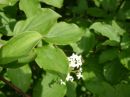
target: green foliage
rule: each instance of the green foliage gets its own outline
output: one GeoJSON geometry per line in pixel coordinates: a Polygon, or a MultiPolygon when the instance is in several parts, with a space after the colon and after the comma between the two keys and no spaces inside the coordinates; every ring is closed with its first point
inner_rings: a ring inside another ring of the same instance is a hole
{"type": "Polygon", "coordinates": [[[97,33],[99,33],[104,36],[110,39],[111,40],[119,42],[120,40],[120,38],[118,34],[112,26],[110,25],[99,22],[95,22],[97,23],[93,23],[90,28],[90,29],[94,29],[97,33]],[[101,30],[101,28],[102,28],[102,29],[101,30]]]}
{"type": "Polygon", "coordinates": [[[14,84],[19,88],[23,90],[24,92],[28,90],[31,83],[31,78],[32,74],[30,69],[28,65],[25,65],[19,68],[13,69],[8,69],[7,71],[7,75],[8,77],[12,82],[14,84]]]}
{"type": "Polygon", "coordinates": [[[58,1],[52,0],[40,0],[40,1],[45,3],[49,5],[51,5],[55,7],[60,8],[63,6],[63,0],[56,0],[58,1]]]}
{"type": "Polygon", "coordinates": [[[15,36],[4,45],[0,50],[0,59],[1,63],[0,64],[6,64],[10,62],[14,61],[23,56],[26,56],[30,51],[37,43],[42,37],[38,32],[30,31],[31,32],[27,31],[29,32],[25,32],[16,36],[15,36]]]}
{"type": "Polygon", "coordinates": [[[28,0],[30,1],[24,0],[20,0],[19,7],[20,5],[20,9],[24,11],[27,17],[32,17],[34,15],[38,12],[39,12],[40,7],[39,0],[28,0]],[[29,6],[28,7],[28,5],[29,5],[29,6]],[[30,11],[30,9],[31,9],[31,10],[30,11]]]}
{"type": "Polygon", "coordinates": [[[130,23],[129,25],[130,17],[130,0],[0,0],[0,97],[21,97],[21,95],[27,94],[33,97],[129,97],[130,85],[130,28],[130,23]],[[78,67],[71,67],[78,63],[76,54],[78,54],[82,61],[83,65],[78,67]],[[83,76],[80,80],[77,76],[79,71],[83,73],[79,76],[83,76]],[[73,59],[75,63],[71,64],[69,59],[73,59]],[[70,75],[71,79],[72,80],[68,80],[68,75],[70,75]],[[73,54],[75,58],[69,56],[73,54]]]}
{"type": "Polygon", "coordinates": [[[34,87],[33,97],[54,97],[52,96],[63,97],[65,95],[66,91],[66,86],[62,85],[60,85],[60,80],[58,76],[50,73],[48,73],[42,77],[44,77],[44,78],[36,84],[35,89],[34,87]]]}
{"type": "Polygon", "coordinates": [[[37,54],[37,56],[36,61],[39,66],[40,67],[46,70],[47,71],[51,71],[59,73],[65,75],[67,75],[68,70],[68,66],[69,64],[67,59],[65,55],[62,51],[63,50],[61,50],[58,48],[51,46],[45,46],[41,48],[38,48],[36,52],[37,54]],[[58,57],[58,61],[57,59],[58,57]]]}
{"type": "Polygon", "coordinates": [[[60,22],[56,24],[50,29],[50,30],[47,34],[46,36],[45,34],[45,39],[46,41],[51,43],[60,45],[67,44],[74,42],[75,42],[80,39],[82,35],[82,31],[77,25],[73,24],[68,24],[64,22],[60,22]]]}
{"type": "Polygon", "coordinates": [[[42,8],[44,9],[39,9],[39,10],[38,14],[36,14],[32,16],[31,17],[26,19],[27,20],[21,21],[20,21],[16,24],[13,32],[15,33],[13,34],[17,34],[21,32],[28,31],[36,31],[44,35],[44,34],[48,33],[48,32],[52,26],[56,23],[57,18],[61,16],[52,10],[47,8],[42,8]]]}

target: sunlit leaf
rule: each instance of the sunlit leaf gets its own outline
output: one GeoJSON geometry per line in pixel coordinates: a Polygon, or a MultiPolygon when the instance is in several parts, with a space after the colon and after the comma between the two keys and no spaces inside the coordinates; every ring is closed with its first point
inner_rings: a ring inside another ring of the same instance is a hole
{"type": "Polygon", "coordinates": [[[38,11],[39,13],[40,7],[40,5],[39,0],[20,0],[19,7],[20,5],[20,9],[24,11],[27,17],[31,17],[34,16],[38,11]],[[30,9],[31,9],[31,10],[30,11],[30,9]]]}
{"type": "Polygon", "coordinates": [[[55,24],[50,30],[47,35],[43,36],[46,37],[44,39],[48,42],[55,44],[59,44],[62,45],[67,44],[78,41],[81,37],[83,35],[83,31],[78,26],[74,24],[69,24],[64,22],[60,22],[60,23],[55,24]]]}
{"type": "Polygon", "coordinates": [[[94,29],[97,33],[99,33],[104,36],[110,38],[108,39],[113,40],[119,42],[120,40],[120,36],[119,35],[112,26],[104,23],[98,22],[94,23],[93,23],[90,28],[90,29],[94,29]]]}
{"type": "Polygon", "coordinates": [[[67,75],[68,71],[68,64],[69,64],[66,56],[62,50],[58,48],[51,46],[44,46],[40,48],[36,48],[38,49],[36,50],[37,56],[36,61],[38,65],[42,68],[47,71],[51,71],[65,75],[67,75]]]}
{"type": "Polygon", "coordinates": [[[63,1],[65,0],[40,0],[40,1],[45,3],[49,5],[51,5],[55,7],[60,8],[63,6],[63,1]]]}
{"type": "Polygon", "coordinates": [[[0,50],[0,64],[5,64],[13,61],[19,58],[20,57],[26,56],[31,50],[34,46],[35,47],[38,42],[42,37],[41,34],[40,34],[37,32],[31,31],[27,31],[29,32],[25,32],[16,36],[12,38],[3,46],[2,47],[0,50]]]}
{"type": "Polygon", "coordinates": [[[19,0],[0,0],[0,9],[5,7],[8,6],[12,6],[19,0]]]}
{"type": "Polygon", "coordinates": [[[15,34],[17,34],[21,32],[28,31],[36,31],[42,34],[44,34],[48,33],[48,32],[52,26],[56,23],[58,17],[59,19],[60,15],[52,10],[47,8],[43,8],[45,9],[41,9],[39,13],[23,21],[19,21],[15,26],[14,31],[15,34]]]}

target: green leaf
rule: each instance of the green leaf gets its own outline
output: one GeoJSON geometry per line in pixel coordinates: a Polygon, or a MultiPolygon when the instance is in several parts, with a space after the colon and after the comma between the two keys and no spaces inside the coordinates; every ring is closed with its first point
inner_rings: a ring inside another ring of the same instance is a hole
{"type": "MultiPolygon", "coordinates": [[[[101,97],[117,97],[115,95],[115,91],[113,87],[108,83],[101,79],[97,76],[97,73],[93,73],[95,72],[89,70],[88,68],[84,73],[83,71],[83,77],[86,77],[84,78],[85,82],[84,80],[86,88],[94,94],[101,97]]],[[[96,70],[96,67],[95,68],[96,70]]]]}
{"type": "MultiPolygon", "coordinates": [[[[1,33],[5,34],[5,32],[7,36],[11,36],[14,34],[12,32],[14,24],[15,24],[16,20],[12,18],[10,18],[10,15],[9,13],[8,16],[9,15],[8,17],[7,15],[6,13],[0,12],[0,19],[1,23],[0,21],[1,24],[0,29],[0,33],[1,33]]],[[[8,13],[10,12],[8,12],[9,10],[5,11],[8,13]]],[[[10,9],[11,11],[11,8],[10,9]]]]}
{"type": "Polygon", "coordinates": [[[119,82],[127,77],[127,73],[128,73],[126,69],[126,67],[125,69],[119,61],[116,60],[118,59],[114,60],[112,61],[114,62],[109,62],[106,64],[105,65],[103,69],[104,76],[108,82],[110,82],[112,84],[116,84],[121,83],[119,82]]]}
{"type": "Polygon", "coordinates": [[[67,82],[67,94],[66,92],[67,97],[76,97],[76,90],[77,84],[74,82],[67,82]]]}
{"type": "Polygon", "coordinates": [[[45,3],[49,5],[51,5],[55,7],[60,8],[63,6],[63,1],[65,0],[40,0],[40,1],[45,3]]]}
{"type": "Polygon", "coordinates": [[[129,97],[130,94],[129,90],[130,92],[130,84],[118,84],[116,87],[116,89],[117,97],[129,97]]]}
{"type": "Polygon", "coordinates": [[[42,80],[38,82],[34,88],[33,95],[33,97],[64,97],[64,96],[66,92],[66,86],[65,85],[61,85],[60,82],[60,78],[56,75],[49,73],[47,73],[43,78],[42,80]]]}
{"type": "Polygon", "coordinates": [[[32,75],[30,67],[27,65],[25,65],[19,68],[13,69],[8,69],[7,71],[7,75],[8,77],[14,85],[15,85],[19,88],[23,90],[25,92],[28,90],[31,84],[31,77],[32,75]]]}
{"type": "Polygon", "coordinates": [[[37,33],[39,32],[31,31],[27,31],[29,32],[25,32],[13,37],[14,38],[12,38],[3,46],[2,47],[0,50],[0,64],[6,64],[15,60],[19,58],[20,57],[26,56],[38,42],[42,37],[41,34],[37,33]]]}
{"type": "Polygon", "coordinates": [[[119,14],[120,16],[119,17],[122,17],[124,19],[130,19],[130,6],[129,5],[130,1],[129,0],[125,0],[127,1],[123,2],[123,5],[121,9],[120,8],[119,13],[118,15],[117,13],[117,18],[119,14]]]}
{"type": "Polygon", "coordinates": [[[94,23],[93,23],[90,28],[90,29],[94,29],[97,33],[103,34],[102,35],[107,37],[111,40],[113,40],[119,42],[120,41],[120,37],[118,33],[117,34],[117,30],[116,32],[115,29],[110,25],[104,23],[98,22],[94,23]]]}
{"type": "Polygon", "coordinates": [[[71,43],[70,46],[72,47],[73,51],[77,53],[77,54],[81,54],[83,51],[78,45],[77,43],[71,43]]]}
{"type": "Polygon", "coordinates": [[[116,97],[114,88],[108,83],[104,81],[98,80],[93,80],[95,79],[88,81],[86,81],[86,87],[87,89],[100,97],[116,97]]]}
{"type": "Polygon", "coordinates": [[[27,17],[31,17],[35,15],[36,13],[37,15],[37,11],[38,13],[40,9],[40,5],[39,0],[20,0],[20,4],[19,2],[20,9],[24,11],[27,17]]]}
{"type": "Polygon", "coordinates": [[[93,33],[87,29],[84,35],[78,43],[79,48],[83,50],[86,54],[90,52],[94,46],[96,42],[95,41],[95,37],[93,33]]]}
{"type": "Polygon", "coordinates": [[[83,53],[87,54],[91,51],[94,46],[96,42],[95,40],[95,36],[88,28],[83,35],[81,39],[81,40],[76,43],[72,43],[71,46],[76,53],[83,53]]]}
{"type": "Polygon", "coordinates": [[[88,60],[88,63],[85,65],[87,66],[83,73],[83,79],[85,83],[86,88],[94,94],[101,97],[116,97],[115,95],[115,91],[113,86],[108,83],[104,81],[104,77],[102,75],[102,66],[101,66],[95,61],[98,60],[93,58],[93,57],[89,57],[91,58],[86,60],[88,60]]]}
{"type": "Polygon", "coordinates": [[[0,97],[6,97],[3,92],[0,91],[0,97]]]}
{"type": "Polygon", "coordinates": [[[130,46],[130,34],[129,33],[125,33],[122,38],[121,44],[120,44],[122,49],[128,49],[130,46]]]}
{"type": "Polygon", "coordinates": [[[125,18],[128,19],[130,19],[130,10],[129,10],[125,11],[124,15],[125,13],[125,18]]]}
{"type": "Polygon", "coordinates": [[[102,0],[101,5],[102,3],[103,8],[108,11],[115,11],[118,5],[118,2],[116,2],[120,0],[102,0]]]}
{"type": "Polygon", "coordinates": [[[18,63],[28,63],[32,61],[36,58],[36,53],[34,49],[30,51],[27,56],[22,57],[18,58],[18,63]]]}
{"type": "Polygon", "coordinates": [[[41,9],[41,11],[37,14],[31,17],[24,21],[20,21],[16,24],[14,29],[14,33],[17,34],[21,32],[28,31],[36,31],[42,34],[44,34],[48,33],[48,32],[52,26],[56,23],[58,17],[59,19],[60,15],[52,10],[47,8],[43,8],[45,9],[41,9]]]}
{"type": "Polygon", "coordinates": [[[115,46],[115,47],[119,46],[119,42],[118,42],[111,40],[107,40],[101,44],[106,46],[108,45],[109,46],[115,46]]]}
{"type": "Polygon", "coordinates": [[[117,23],[114,19],[112,22],[112,26],[119,35],[123,35],[126,31],[121,27],[120,26],[118,23],[118,21],[117,23]]]}
{"type": "Polygon", "coordinates": [[[50,71],[62,74],[66,76],[68,72],[68,67],[69,65],[68,60],[66,56],[63,51],[58,48],[51,46],[45,46],[40,48],[39,49],[38,47],[36,51],[37,55],[36,61],[39,66],[47,71],[50,71]]]}
{"type": "Polygon", "coordinates": [[[109,61],[110,61],[118,57],[118,50],[116,49],[107,49],[109,50],[102,51],[102,52],[99,57],[99,63],[103,63],[109,61]]]}
{"type": "Polygon", "coordinates": [[[55,24],[50,30],[47,35],[44,36],[44,39],[48,42],[55,44],[61,45],[65,45],[70,43],[78,41],[81,37],[83,33],[81,32],[83,32],[77,25],[73,24],[69,24],[64,22],[60,22],[60,23],[55,24]]]}
{"type": "Polygon", "coordinates": [[[1,9],[7,6],[12,6],[19,0],[0,0],[0,9],[1,9]]]}
{"type": "Polygon", "coordinates": [[[88,8],[87,11],[88,14],[95,17],[106,17],[107,16],[106,12],[102,9],[94,7],[90,8],[88,8]]]}
{"type": "Polygon", "coordinates": [[[100,7],[101,1],[102,0],[93,0],[93,1],[97,7],[100,7]]]}
{"type": "Polygon", "coordinates": [[[125,50],[120,53],[120,60],[124,67],[126,67],[129,71],[130,69],[130,57],[129,52],[130,54],[130,48],[125,50]]]}
{"type": "Polygon", "coordinates": [[[88,7],[88,1],[84,0],[78,0],[77,2],[77,6],[75,7],[73,7],[72,11],[74,12],[72,13],[79,14],[84,14],[86,11],[88,7]]]}

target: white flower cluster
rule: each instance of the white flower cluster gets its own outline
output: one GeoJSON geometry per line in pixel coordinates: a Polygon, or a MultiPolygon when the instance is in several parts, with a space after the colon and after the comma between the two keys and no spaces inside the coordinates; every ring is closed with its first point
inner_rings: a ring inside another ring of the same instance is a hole
{"type": "MultiPolygon", "coordinates": [[[[82,64],[82,59],[81,55],[77,56],[79,55],[73,53],[72,56],[68,57],[69,65],[69,66],[73,73],[75,73],[77,77],[77,79],[81,79],[83,77],[82,72],[82,66],[81,68],[82,64]]],[[[70,73],[72,72],[70,71],[67,76],[66,78],[66,82],[67,81],[73,82],[74,78],[70,73]]],[[[65,85],[65,82],[61,80],[61,84],[65,85]]]]}
{"type": "Polygon", "coordinates": [[[70,61],[69,66],[74,68],[76,68],[74,67],[79,68],[82,64],[81,55],[79,56],[73,53],[72,56],[68,57],[69,63],[70,61]]]}
{"type": "Polygon", "coordinates": [[[66,78],[66,81],[71,81],[71,83],[74,79],[73,76],[69,75],[71,74],[69,72],[66,78]]]}

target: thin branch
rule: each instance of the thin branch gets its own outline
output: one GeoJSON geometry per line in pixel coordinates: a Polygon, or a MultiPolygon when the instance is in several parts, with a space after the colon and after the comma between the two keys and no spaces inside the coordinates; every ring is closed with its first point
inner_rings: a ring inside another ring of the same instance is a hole
{"type": "Polygon", "coordinates": [[[5,77],[0,76],[0,80],[2,81],[8,85],[12,88],[18,93],[24,97],[30,97],[30,96],[26,94],[20,89],[10,82],[4,78],[5,77]]]}

